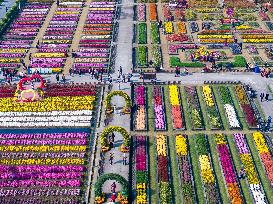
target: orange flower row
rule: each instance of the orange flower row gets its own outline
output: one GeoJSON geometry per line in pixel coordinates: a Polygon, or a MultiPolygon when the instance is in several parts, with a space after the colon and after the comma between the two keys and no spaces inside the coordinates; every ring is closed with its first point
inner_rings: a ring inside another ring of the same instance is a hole
{"type": "Polygon", "coordinates": [[[228,193],[232,202],[232,203],[236,204],[234,203],[238,204],[243,203],[242,199],[241,198],[240,192],[237,184],[235,183],[229,183],[231,184],[227,184],[228,189],[228,193]]]}
{"type": "Polygon", "coordinates": [[[157,19],[157,11],[156,4],[155,3],[151,3],[150,6],[150,20],[152,21],[156,21],[157,19]]]}

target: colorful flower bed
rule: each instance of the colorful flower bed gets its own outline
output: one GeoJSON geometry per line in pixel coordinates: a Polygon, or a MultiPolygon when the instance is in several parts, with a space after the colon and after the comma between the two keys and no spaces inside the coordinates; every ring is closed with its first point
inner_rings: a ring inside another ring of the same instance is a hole
{"type": "Polygon", "coordinates": [[[195,130],[203,129],[204,128],[202,116],[201,109],[199,102],[198,96],[197,94],[196,87],[194,87],[184,86],[185,90],[187,99],[187,103],[189,108],[189,112],[191,116],[192,129],[195,130]]]}
{"type": "Polygon", "coordinates": [[[79,45],[79,49],[77,50],[73,66],[74,72],[82,71],[80,72],[92,72],[92,70],[99,70],[107,74],[110,64],[112,55],[111,51],[112,49],[111,42],[115,34],[115,28],[114,19],[116,12],[116,2],[111,2],[104,1],[100,2],[91,2],[89,10],[82,34],[79,45]]]}
{"type": "Polygon", "coordinates": [[[157,7],[155,3],[151,3],[150,5],[149,3],[150,9],[150,21],[157,21],[157,7]]]}
{"type": "Polygon", "coordinates": [[[242,196],[240,190],[240,186],[236,176],[236,172],[233,166],[232,158],[231,157],[229,148],[226,142],[225,136],[222,134],[216,134],[215,137],[219,157],[222,169],[223,174],[226,182],[226,187],[228,191],[229,196],[231,203],[238,204],[243,202],[242,196]]]}
{"type": "Polygon", "coordinates": [[[158,175],[159,193],[160,203],[167,204],[172,202],[171,182],[170,170],[169,167],[170,164],[168,156],[168,150],[167,137],[161,134],[157,134],[156,136],[156,140],[157,160],[157,167],[158,167],[157,171],[158,175]]]}
{"type": "Polygon", "coordinates": [[[141,44],[146,44],[147,42],[147,36],[146,31],[147,33],[147,28],[146,23],[142,23],[138,24],[138,30],[137,28],[138,32],[138,43],[141,44]]]}
{"type": "Polygon", "coordinates": [[[155,122],[155,130],[166,130],[166,119],[164,103],[163,98],[163,92],[162,87],[158,86],[154,86],[153,89],[153,102],[154,106],[155,122]]]}
{"type": "Polygon", "coordinates": [[[135,122],[134,127],[135,125],[135,130],[146,130],[147,128],[147,120],[146,95],[146,91],[144,86],[140,85],[141,86],[135,86],[134,91],[135,95],[134,102],[135,100],[135,105],[137,108],[135,115],[135,122]]]}
{"type": "Polygon", "coordinates": [[[222,86],[218,86],[218,92],[220,96],[221,100],[224,105],[225,113],[228,120],[229,126],[232,129],[240,128],[241,127],[238,118],[235,107],[234,106],[230,93],[227,87],[222,86]]]}
{"type": "Polygon", "coordinates": [[[208,144],[205,135],[201,134],[200,134],[196,136],[196,142],[199,159],[199,167],[200,169],[203,186],[206,196],[206,201],[209,203],[218,203],[218,197],[219,197],[218,193],[214,174],[212,166],[209,152],[207,148],[208,144]]]}
{"type": "Polygon", "coordinates": [[[271,184],[272,187],[273,185],[273,161],[267,145],[264,137],[262,133],[260,132],[254,132],[253,134],[253,138],[254,140],[259,153],[260,158],[263,164],[265,170],[267,174],[269,180],[271,184]]]}
{"type": "Polygon", "coordinates": [[[137,9],[137,20],[140,21],[145,22],[146,20],[146,8],[145,4],[138,4],[137,9]]]}
{"type": "Polygon", "coordinates": [[[187,141],[187,136],[185,135],[177,135],[176,138],[176,149],[177,157],[180,173],[179,173],[181,181],[181,186],[182,190],[183,200],[186,203],[196,203],[195,198],[194,183],[192,169],[190,161],[188,146],[187,141]]]}
{"type": "Polygon", "coordinates": [[[88,130],[76,130],[70,131],[50,130],[44,133],[44,130],[37,129],[33,130],[26,130],[20,133],[9,130],[1,133],[0,136],[2,143],[0,147],[3,154],[0,160],[0,165],[1,177],[0,181],[1,191],[0,195],[2,203],[9,203],[13,202],[20,203],[46,203],[54,201],[60,203],[79,203],[84,201],[86,187],[85,183],[88,179],[87,169],[86,165],[88,161],[89,152],[87,146],[89,146],[89,135],[88,130]]]}
{"type": "Polygon", "coordinates": [[[208,85],[202,87],[204,99],[205,99],[207,110],[208,115],[211,126],[211,129],[221,129],[222,127],[221,121],[217,106],[215,102],[215,100],[210,86],[208,85]]]}
{"type": "Polygon", "coordinates": [[[255,203],[267,203],[265,194],[264,193],[263,188],[259,180],[257,172],[248,146],[244,135],[240,133],[237,133],[233,135],[236,145],[237,149],[239,152],[241,161],[245,171],[246,177],[248,181],[249,189],[252,195],[253,199],[255,203]]]}
{"type": "Polygon", "coordinates": [[[173,126],[174,129],[184,129],[183,116],[182,108],[180,100],[180,93],[177,85],[170,85],[169,88],[169,94],[171,106],[173,126]]]}
{"type": "Polygon", "coordinates": [[[249,101],[248,96],[247,96],[245,91],[243,87],[244,86],[238,85],[236,86],[235,87],[235,91],[237,95],[238,99],[239,102],[244,114],[246,118],[247,123],[250,128],[257,128],[257,121],[254,110],[252,106],[249,101]]]}
{"type": "MultiPolygon", "coordinates": [[[[35,102],[28,102],[26,103],[18,102],[11,97],[0,98],[0,127],[35,127],[68,126],[90,126],[90,121],[92,117],[98,92],[98,90],[96,86],[90,84],[80,85],[65,85],[61,86],[52,84],[45,89],[43,99],[35,102]]],[[[11,89],[0,88],[7,91],[11,89]]],[[[13,91],[13,96],[16,94],[13,91]]]]}
{"type": "Polygon", "coordinates": [[[148,48],[145,46],[138,46],[140,47],[136,48],[136,57],[137,63],[139,67],[143,67],[147,66],[148,62],[148,48]]]}
{"type": "Polygon", "coordinates": [[[38,51],[33,56],[30,63],[29,68],[29,73],[34,73],[36,69],[41,73],[48,73],[61,72],[65,65],[68,50],[71,46],[74,34],[77,28],[77,25],[81,14],[82,8],[80,4],[77,4],[78,2],[83,3],[80,1],[75,1],[68,5],[60,5],[56,10],[48,26],[40,44],[38,46],[38,51]]]}
{"type": "Polygon", "coordinates": [[[144,204],[148,203],[148,184],[149,186],[148,177],[148,162],[147,141],[147,137],[143,136],[136,136],[135,138],[134,136],[135,142],[134,141],[135,147],[135,165],[136,171],[135,175],[136,179],[136,203],[140,204],[144,204]]]}
{"type": "Polygon", "coordinates": [[[33,41],[38,33],[49,10],[51,4],[47,2],[43,3],[34,2],[32,3],[28,3],[23,7],[21,12],[18,16],[12,23],[0,42],[0,64],[1,68],[5,68],[11,70],[20,68],[21,64],[20,65],[21,61],[25,58],[26,54],[29,50],[33,41]]]}

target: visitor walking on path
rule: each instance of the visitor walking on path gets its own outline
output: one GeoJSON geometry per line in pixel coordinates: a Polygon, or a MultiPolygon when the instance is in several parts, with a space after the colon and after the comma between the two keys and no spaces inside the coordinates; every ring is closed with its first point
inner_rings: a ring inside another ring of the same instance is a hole
{"type": "Polygon", "coordinates": [[[269,99],[269,95],[270,94],[266,93],[265,98],[265,99],[268,103],[269,99]]]}
{"type": "Polygon", "coordinates": [[[119,71],[120,75],[122,75],[123,71],[122,73],[122,68],[121,65],[119,71]]]}
{"type": "Polygon", "coordinates": [[[116,192],[116,185],[114,181],[111,185],[111,192],[114,193],[116,192]]]}
{"type": "Polygon", "coordinates": [[[113,164],[114,154],[115,153],[110,153],[110,157],[109,159],[111,166],[113,164]]]}
{"type": "Polygon", "coordinates": [[[260,96],[261,102],[262,102],[265,95],[263,94],[265,93],[261,93],[260,96]]]}
{"type": "Polygon", "coordinates": [[[115,140],[115,134],[113,132],[111,136],[111,141],[114,142],[115,140]]]}
{"type": "Polygon", "coordinates": [[[58,72],[56,76],[57,83],[58,83],[60,79],[59,74],[58,72]]]}
{"type": "Polygon", "coordinates": [[[62,78],[64,84],[66,81],[65,75],[63,73],[62,78]]]}
{"type": "Polygon", "coordinates": [[[116,198],[117,198],[116,193],[112,193],[111,198],[111,202],[114,202],[115,204],[116,200],[115,202],[116,198]]]}
{"type": "Polygon", "coordinates": [[[127,165],[127,157],[125,152],[123,155],[123,165],[127,165]]]}

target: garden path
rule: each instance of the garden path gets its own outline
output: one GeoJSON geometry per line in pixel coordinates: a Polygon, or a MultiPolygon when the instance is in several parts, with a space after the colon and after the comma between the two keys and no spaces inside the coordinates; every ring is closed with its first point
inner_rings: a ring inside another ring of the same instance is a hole
{"type": "Polygon", "coordinates": [[[40,42],[45,34],[47,27],[48,27],[51,20],[57,8],[57,6],[56,2],[54,2],[51,7],[42,26],[40,29],[38,34],[32,44],[30,49],[26,55],[25,59],[24,60],[26,67],[28,67],[30,63],[30,54],[33,54],[37,52],[39,50],[36,47],[38,43],[39,40],[40,42]]]}
{"type": "Polygon", "coordinates": [[[70,48],[70,52],[68,54],[69,57],[67,57],[66,63],[64,67],[64,74],[65,74],[69,73],[69,69],[71,68],[73,64],[72,51],[76,51],[78,49],[80,40],[82,35],[82,33],[85,23],[89,11],[89,7],[92,1],[93,0],[87,0],[84,7],[82,11],[82,13],[78,22],[78,25],[75,33],[74,34],[72,44],[70,48]]]}
{"type": "MultiPolygon", "coordinates": [[[[120,88],[130,96],[131,92],[130,85],[129,83],[121,83],[118,79],[118,71],[121,65],[124,74],[131,73],[132,65],[132,49],[133,27],[133,0],[123,0],[121,7],[121,11],[119,23],[119,34],[117,44],[117,49],[115,69],[112,75],[114,81],[113,85],[112,90],[119,90],[119,85],[120,83],[120,88]]],[[[123,165],[122,162],[123,157],[123,153],[118,150],[123,141],[123,138],[121,134],[115,133],[115,138],[114,147],[110,151],[105,154],[104,174],[111,173],[116,173],[122,176],[128,180],[129,174],[129,165],[123,165]],[[113,165],[110,165],[109,159],[110,153],[114,153],[113,165]]],[[[130,115],[121,115],[116,112],[108,125],[116,126],[120,126],[124,128],[130,133],[130,123],[126,122],[130,120],[130,115]]],[[[124,99],[117,97],[112,97],[112,104],[116,106],[118,112],[119,112],[125,103],[124,99]]],[[[111,192],[111,184],[114,182],[110,180],[106,182],[103,186],[103,190],[108,196],[108,201],[110,200],[109,196],[111,192]]],[[[103,129],[104,122],[104,117],[102,117],[101,122],[101,127],[98,129],[100,133],[103,129]]],[[[94,199],[94,193],[92,190],[90,203],[93,203],[94,199]]],[[[116,182],[117,187],[116,191],[121,191],[121,186],[116,182]]],[[[84,75],[79,81],[85,81],[84,75]]],[[[129,154],[126,154],[128,163],[129,158],[129,154]]],[[[97,157],[96,166],[98,166],[98,161],[99,157],[97,157]]],[[[90,75],[87,79],[87,81],[90,81],[90,75]]],[[[107,93],[104,94],[107,95],[107,93]]]]}

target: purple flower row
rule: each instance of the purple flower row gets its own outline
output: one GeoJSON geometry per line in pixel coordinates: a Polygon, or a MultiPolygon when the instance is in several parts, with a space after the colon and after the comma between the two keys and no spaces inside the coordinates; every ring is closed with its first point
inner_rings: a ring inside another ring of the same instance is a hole
{"type": "Polygon", "coordinates": [[[72,165],[60,166],[56,165],[51,166],[43,165],[27,165],[10,166],[0,165],[0,171],[1,173],[6,172],[11,172],[15,171],[20,172],[45,172],[43,173],[52,172],[50,173],[56,172],[54,173],[61,172],[80,171],[84,171],[85,169],[85,167],[80,165],[76,166],[77,165],[72,165]]]}
{"type": "Polygon", "coordinates": [[[38,152],[40,153],[28,152],[3,152],[2,154],[1,152],[0,158],[15,159],[22,158],[26,159],[33,158],[71,158],[69,157],[78,158],[84,158],[85,154],[86,153],[80,152],[50,152],[44,153],[38,152]]]}

